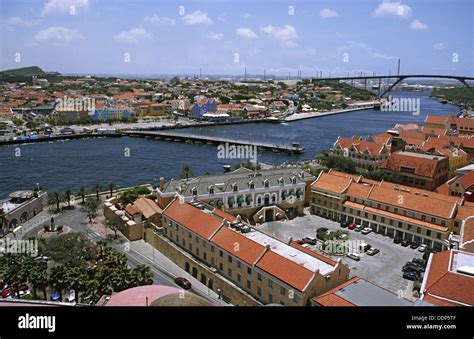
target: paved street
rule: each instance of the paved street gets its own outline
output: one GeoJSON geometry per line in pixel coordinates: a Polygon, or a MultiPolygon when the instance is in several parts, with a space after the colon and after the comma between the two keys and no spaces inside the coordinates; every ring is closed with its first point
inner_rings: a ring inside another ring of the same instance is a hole
{"type": "MultiPolygon", "coordinates": [[[[369,280],[396,293],[404,293],[405,298],[411,298],[412,292],[413,282],[403,279],[401,270],[405,263],[415,258],[421,258],[423,254],[416,250],[393,243],[393,239],[379,234],[371,233],[365,236],[359,232],[348,230],[349,236],[349,240],[363,240],[374,248],[380,249],[380,252],[374,256],[370,256],[366,254],[361,254],[361,260],[357,262],[345,256],[341,257],[335,256],[329,256],[336,260],[339,258],[351,269],[351,276],[358,276],[369,280]]],[[[259,229],[287,242],[291,236],[295,240],[301,239],[305,237],[316,237],[316,230],[321,227],[325,227],[331,230],[345,230],[339,226],[339,223],[316,216],[312,215],[298,218],[288,221],[277,221],[263,224],[259,229]]],[[[309,247],[315,251],[316,246],[309,247]]]]}
{"type": "MultiPolygon", "coordinates": [[[[110,245],[127,256],[128,263],[130,267],[135,267],[141,264],[149,265],[153,273],[153,283],[157,284],[177,287],[173,279],[179,276],[187,278],[192,284],[192,292],[213,302],[222,305],[228,304],[219,299],[217,294],[202,284],[188,273],[175,264],[160,252],[147,243],[142,240],[131,242],[127,242],[129,241],[119,233],[120,238],[112,243],[110,245]]],[[[56,225],[64,225],[70,227],[73,231],[85,234],[90,240],[95,242],[105,239],[103,235],[87,226],[87,215],[77,206],[75,209],[54,215],[56,225]]],[[[17,235],[24,239],[36,235],[42,229],[42,225],[50,222],[51,216],[48,212],[43,212],[23,225],[22,233],[17,235]]]]}

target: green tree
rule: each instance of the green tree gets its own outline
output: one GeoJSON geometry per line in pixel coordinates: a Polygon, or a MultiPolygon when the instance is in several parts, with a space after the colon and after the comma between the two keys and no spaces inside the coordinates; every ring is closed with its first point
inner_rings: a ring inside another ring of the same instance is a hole
{"type": "Polygon", "coordinates": [[[118,236],[117,233],[119,229],[120,223],[119,217],[115,215],[109,218],[110,217],[107,217],[105,219],[105,225],[114,232],[114,237],[116,240],[118,236]]]}
{"type": "Polygon", "coordinates": [[[31,268],[28,273],[28,281],[31,283],[33,291],[33,298],[37,300],[37,290],[42,288],[44,298],[47,299],[46,289],[48,285],[49,281],[49,277],[47,271],[47,266],[44,265],[34,264],[31,268]]]}
{"type": "Polygon", "coordinates": [[[153,284],[153,274],[149,266],[143,265],[139,265],[132,269],[131,273],[132,279],[134,286],[150,285],[153,284]]]}
{"type": "Polygon", "coordinates": [[[99,201],[91,198],[87,198],[81,210],[84,212],[86,212],[89,219],[89,223],[92,223],[93,220],[97,214],[97,212],[99,205],[99,201]]]}
{"type": "Polygon", "coordinates": [[[56,212],[59,212],[60,210],[60,205],[63,200],[62,195],[58,192],[53,192],[51,197],[48,200],[48,204],[51,206],[56,206],[56,212]]]}
{"type": "Polygon", "coordinates": [[[63,199],[67,204],[69,209],[72,206],[70,205],[73,193],[71,189],[67,188],[64,192],[63,199]]]}
{"type": "Polygon", "coordinates": [[[96,195],[96,200],[98,201],[100,199],[99,195],[101,188],[102,187],[98,184],[95,184],[93,187],[93,191],[96,195]]]}
{"type": "Polygon", "coordinates": [[[67,270],[68,270],[67,266],[63,265],[57,265],[51,269],[50,280],[52,286],[55,291],[59,294],[61,302],[62,300],[64,290],[68,289],[70,283],[67,276],[67,270]]]}
{"type": "Polygon", "coordinates": [[[85,199],[86,189],[84,187],[80,187],[80,188],[78,193],[81,197],[82,202],[80,203],[84,204],[85,203],[85,199]]]}
{"type": "Polygon", "coordinates": [[[188,180],[188,178],[193,176],[193,171],[191,166],[190,165],[186,165],[182,167],[181,172],[181,178],[188,180]]]}
{"type": "Polygon", "coordinates": [[[115,183],[110,183],[108,186],[110,193],[110,197],[112,197],[113,191],[118,188],[117,185],[113,184],[115,183]]]}

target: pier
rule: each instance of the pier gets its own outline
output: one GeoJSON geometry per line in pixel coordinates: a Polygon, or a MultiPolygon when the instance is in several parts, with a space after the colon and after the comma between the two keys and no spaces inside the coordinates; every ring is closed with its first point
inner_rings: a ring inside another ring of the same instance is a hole
{"type": "Polygon", "coordinates": [[[119,133],[113,133],[101,134],[95,133],[93,134],[82,134],[60,135],[44,136],[40,136],[33,138],[4,139],[0,141],[0,146],[5,145],[27,144],[32,143],[40,143],[57,141],[62,140],[72,140],[88,138],[105,138],[103,137],[112,138],[120,137],[123,135],[119,133]]]}
{"type": "Polygon", "coordinates": [[[276,152],[284,152],[292,154],[300,154],[304,152],[304,148],[297,143],[293,143],[292,145],[285,145],[268,143],[256,141],[237,140],[225,138],[180,133],[149,131],[136,131],[128,130],[121,133],[124,135],[134,137],[138,137],[168,141],[202,144],[213,145],[225,144],[226,143],[234,145],[251,146],[255,146],[260,149],[264,150],[268,150],[276,152]]]}

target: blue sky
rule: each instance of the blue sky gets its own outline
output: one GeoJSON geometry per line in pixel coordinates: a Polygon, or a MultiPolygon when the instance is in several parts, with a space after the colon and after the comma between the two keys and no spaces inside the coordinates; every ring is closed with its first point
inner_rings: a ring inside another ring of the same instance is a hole
{"type": "Polygon", "coordinates": [[[198,73],[200,66],[204,74],[243,74],[245,67],[250,74],[262,74],[265,67],[267,74],[287,75],[302,70],[302,75],[313,75],[322,70],[333,75],[360,72],[386,74],[396,72],[397,59],[401,57],[401,72],[406,73],[421,73],[474,75],[474,6],[472,0],[433,0],[403,1],[361,0],[305,1],[287,0],[283,1],[211,0],[175,1],[125,0],[0,0],[1,69],[38,65],[46,70],[68,73],[193,74],[198,73]]]}

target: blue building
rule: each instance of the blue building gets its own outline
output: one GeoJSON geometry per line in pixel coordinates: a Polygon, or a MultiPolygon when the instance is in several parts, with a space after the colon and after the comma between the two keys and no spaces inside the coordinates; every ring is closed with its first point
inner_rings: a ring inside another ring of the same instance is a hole
{"type": "Polygon", "coordinates": [[[203,96],[198,96],[194,98],[195,102],[192,108],[191,117],[198,120],[203,119],[203,115],[207,113],[213,113],[217,112],[217,104],[216,99],[209,99],[203,96]]]}

